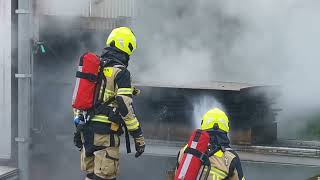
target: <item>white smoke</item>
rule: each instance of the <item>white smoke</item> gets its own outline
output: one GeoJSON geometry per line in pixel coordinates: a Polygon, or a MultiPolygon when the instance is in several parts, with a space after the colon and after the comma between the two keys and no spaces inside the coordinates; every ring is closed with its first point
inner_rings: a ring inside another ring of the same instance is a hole
{"type": "Polygon", "coordinates": [[[192,119],[193,127],[198,129],[199,128],[200,128],[202,118],[205,113],[209,110],[213,108],[218,108],[224,111],[226,111],[226,110],[223,105],[217,99],[212,96],[206,95],[208,96],[203,96],[199,98],[195,98],[194,100],[193,107],[193,117],[192,119]]]}
{"type": "Polygon", "coordinates": [[[320,55],[318,50],[320,26],[319,15],[320,1],[310,0],[306,1],[292,0],[255,0],[239,1],[235,0],[165,1],[153,1],[149,0],[138,3],[138,14],[136,18],[135,29],[138,36],[139,49],[133,58],[137,59],[132,68],[137,79],[141,81],[156,81],[170,84],[179,83],[188,83],[196,81],[226,81],[245,82],[270,85],[280,85],[282,89],[281,107],[283,111],[279,119],[279,135],[294,137],[296,130],[306,123],[296,116],[305,114],[319,112],[320,102],[320,97],[317,92],[320,87],[318,71],[320,55]]]}

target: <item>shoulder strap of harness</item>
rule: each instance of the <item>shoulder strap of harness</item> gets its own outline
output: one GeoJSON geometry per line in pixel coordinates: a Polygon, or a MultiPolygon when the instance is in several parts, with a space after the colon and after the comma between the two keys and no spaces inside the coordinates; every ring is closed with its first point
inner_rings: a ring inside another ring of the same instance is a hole
{"type": "Polygon", "coordinates": [[[99,57],[100,59],[100,66],[98,76],[96,82],[97,82],[94,97],[94,103],[93,107],[89,110],[88,109],[87,115],[87,119],[89,120],[95,115],[100,113],[98,112],[101,112],[100,106],[103,101],[104,97],[104,93],[106,88],[106,82],[107,80],[103,74],[103,70],[105,66],[105,61],[103,60],[99,57]],[[100,101],[99,98],[100,94],[101,96],[100,101]],[[100,93],[101,88],[102,88],[102,91],[100,93]],[[104,83],[101,82],[105,81],[104,82],[104,83]],[[100,86],[104,86],[102,87],[100,86]]]}
{"type": "MultiPolygon", "coordinates": [[[[193,155],[199,159],[202,163],[202,164],[207,165],[209,165],[210,164],[208,155],[205,153],[203,153],[196,149],[188,147],[186,147],[184,151],[184,153],[192,154],[193,155]]],[[[202,130],[198,129],[196,132],[195,136],[193,140],[194,142],[198,142],[202,132],[202,130]]]]}
{"type": "Polygon", "coordinates": [[[220,150],[222,150],[224,153],[226,150],[227,149],[223,146],[210,144],[209,146],[208,157],[210,157],[214,155],[214,154],[220,150]]]}
{"type": "Polygon", "coordinates": [[[207,165],[211,164],[210,163],[208,155],[205,153],[203,153],[196,149],[188,147],[186,147],[186,150],[185,148],[184,153],[186,153],[191,154],[199,159],[202,163],[202,164],[207,165]]]}

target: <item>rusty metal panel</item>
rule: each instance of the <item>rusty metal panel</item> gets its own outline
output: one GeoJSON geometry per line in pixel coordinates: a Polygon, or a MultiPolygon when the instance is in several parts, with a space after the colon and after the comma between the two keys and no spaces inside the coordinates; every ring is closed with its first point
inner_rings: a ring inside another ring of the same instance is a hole
{"type": "Polygon", "coordinates": [[[230,133],[230,138],[232,143],[234,144],[243,145],[262,144],[271,144],[275,142],[277,137],[277,124],[275,123],[267,123],[269,124],[264,124],[259,126],[255,126],[248,128],[237,129],[233,129],[230,133]]]}
{"type": "Polygon", "coordinates": [[[35,9],[37,14],[45,15],[64,16],[80,16],[87,17],[89,16],[90,6],[90,0],[36,0],[35,3],[35,9]]]}
{"type": "Polygon", "coordinates": [[[0,31],[0,40],[1,38],[0,45],[0,114],[1,118],[0,135],[0,142],[1,146],[0,151],[0,158],[5,159],[9,159],[11,155],[11,1],[5,0],[0,0],[0,24],[1,22],[0,31]]]}
{"type": "Polygon", "coordinates": [[[124,17],[134,17],[136,12],[135,8],[136,0],[91,0],[90,3],[90,16],[93,17],[111,18],[124,17]]]}
{"type": "Polygon", "coordinates": [[[232,130],[230,134],[230,138],[233,144],[237,144],[248,145],[252,144],[252,129],[250,128],[248,129],[244,129],[232,130]]]}

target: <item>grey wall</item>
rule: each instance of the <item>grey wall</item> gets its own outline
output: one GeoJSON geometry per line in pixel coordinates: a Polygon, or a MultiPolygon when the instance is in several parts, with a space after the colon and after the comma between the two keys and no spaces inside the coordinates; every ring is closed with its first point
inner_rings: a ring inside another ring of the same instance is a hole
{"type": "Polygon", "coordinates": [[[1,146],[0,151],[0,159],[9,159],[11,155],[11,1],[0,1],[0,40],[1,38],[0,45],[0,114],[1,118],[0,127],[0,142],[1,146]]]}

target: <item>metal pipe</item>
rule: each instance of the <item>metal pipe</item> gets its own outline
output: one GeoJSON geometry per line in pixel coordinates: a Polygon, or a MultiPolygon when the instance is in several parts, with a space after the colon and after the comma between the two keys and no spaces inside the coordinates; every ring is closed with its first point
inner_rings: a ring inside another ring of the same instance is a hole
{"type": "Polygon", "coordinates": [[[32,0],[18,0],[18,9],[15,11],[18,15],[18,74],[16,74],[16,78],[18,78],[18,137],[15,139],[18,143],[18,157],[19,179],[22,180],[29,180],[29,154],[30,135],[31,99],[31,48],[32,30],[31,26],[32,14],[32,0]]]}

